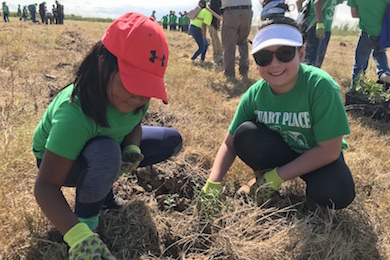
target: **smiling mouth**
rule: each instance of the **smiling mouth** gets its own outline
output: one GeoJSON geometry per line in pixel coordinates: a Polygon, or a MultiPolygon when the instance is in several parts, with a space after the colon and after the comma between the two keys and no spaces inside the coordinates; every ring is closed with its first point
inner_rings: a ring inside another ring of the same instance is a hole
{"type": "Polygon", "coordinates": [[[280,71],[282,72],[275,72],[269,74],[273,76],[278,76],[282,75],[285,71],[280,71]]]}

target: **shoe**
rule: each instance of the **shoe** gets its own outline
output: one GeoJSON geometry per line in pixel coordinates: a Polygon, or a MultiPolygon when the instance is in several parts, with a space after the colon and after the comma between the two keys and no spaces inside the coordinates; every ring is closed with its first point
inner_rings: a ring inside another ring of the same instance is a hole
{"type": "Polygon", "coordinates": [[[128,203],[128,200],[125,200],[113,194],[113,190],[111,189],[104,201],[102,208],[103,210],[110,209],[115,209],[113,210],[119,209],[124,206],[128,203]]]}
{"type": "Polygon", "coordinates": [[[383,72],[379,78],[379,81],[382,81],[382,83],[390,83],[390,73],[388,72],[384,72],[384,74],[383,72]]]}

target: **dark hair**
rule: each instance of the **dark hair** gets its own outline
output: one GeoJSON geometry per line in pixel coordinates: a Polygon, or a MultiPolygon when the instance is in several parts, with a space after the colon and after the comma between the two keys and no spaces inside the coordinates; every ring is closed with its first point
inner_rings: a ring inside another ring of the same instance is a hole
{"type": "MultiPolygon", "coordinates": [[[[93,119],[96,123],[102,127],[110,127],[106,118],[107,104],[109,104],[109,99],[107,95],[107,87],[114,74],[119,72],[117,58],[105,48],[101,41],[100,41],[95,44],[82,62],[77,71],[75,79],[73,83],[75,85],[69,101],[72,102],[76,95],[79,99],[82,110],[84,114],[93,119]],[[101,57],[102,61],[99,68],[99,57],[101,57]]],[[[145,109],[145,105],[136,109],[136,113],[145,109]]]]}
{"type": "Polygon", "coordinates": [[[300,25],[297,22],[297,21],[291,18],[287,17],[283,16],[285,17],[277,17],[272,19],[268,19],[260,22],[259,26],[258,27],[259,30],[267,26],[274,24],[282,24],[289,25],[294,27],[300,31],[303,37],[303,42],[305,42],[305,34],[302,33],[302,29],[300,25]]]}

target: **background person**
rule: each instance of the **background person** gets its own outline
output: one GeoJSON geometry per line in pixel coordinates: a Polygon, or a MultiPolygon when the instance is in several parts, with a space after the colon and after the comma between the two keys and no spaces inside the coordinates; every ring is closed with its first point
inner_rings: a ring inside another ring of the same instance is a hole
{"type": "Polygon", "coordinates": [[[109,208],[116,205],[112,192],[112,187],[120,171],[122,160],[131,171],[139,165],[149,165],[163,161],[180,151],[182,144],[181,135],[174,129],[162,127],[142,127],[140,123],[144,117],[152,97],[160,99],[167,103],[167,98],[163,79],[168,61],[169,53],[167,40],[159,24],[148,17],[135,13],[127,13],[110,24],[101,41],[97,42],[81,64],[72,83],[61,91],[50,104],[34,133],[33,148],[39,170],[34,189],[34,194],[39,205],[46,216],[64,236],[64,241],[68,243],[70,260],[77,256],[77,259],[114,259],[107,247],[95,232],[99,222],[99,212],[103,205],[109,208]],[[75,212],[71,210],[61,191],[62,186],[76,187],[75,212]]]}
{"type": "Polygon", "coordinates": [[[2,5],[2,9],[4,22],[8,22],[9,24],[9,8],[6,4],[6,2],[3,2],[2,5]]]}
{"type": "Polygon", "coordinates": [[[365,75],[370,55],[372,54],[376,65],[376,70],[379,80],[380,80],[386,83],[390,83],[390,72],[388,64],[388,59],[386,53],[386,48],[378,48],[379,39],[382,28],[382,24],[385,13],[386,7],[390,2],[390,0],[373,1],[359,0],[348,0],[348,4],[351,8],[351,13],[352,17],[359,18],[359,27],[361,31],[358,40],[355,51],[355,58],[353,66],[351,85],[351,90],[354,90],[360,75],[365,75]]]}
{"type": "Polygon", "coordinates": [[[306,197],[321,206],[338,209],[347,207],[353,200],[355,196],[354,184],[351,173],[344,160],[342,151],[347,147],[342,136],[350,133],[349,125],[338,85],[327,73],[315,67],[301,63],[305,53],[305,48],[300,30],[294,19],[287,18],[265,21],[261,26],[253,41],[252,53],[262,79],[250,87],[241,99],[226,136],[217,153],[208,179],[200,196],[201,206],[205,207],[211,200],[207,198],[220,197],[222,189],[221,182],[237,155],[254,170],[258,180],[247,191],[259,205],[265,202],[276,193],[284,181],[298,177],[302,178],[306,183],[306,197]]]}
{"type": "Polygon", "coordinates": [[[223,52],[223,64],[225,76],[229,78],[235,78],[235,63],[236,45],[238,46],[240,58],[239,59],[239,73],[245,78],[247,78],[249,68],[248,45],[248,36],[250,32],[253,14],[251,0],[221,0],[222,17],[223,17],[221,33],[223,52]]]}
{"type": "Polygon", "coordinates": [[[201,61],[204,62],[209,43],[207,37],[207,29],[211,23],[213,15],[205,8],[202,8],[197,15],[196,18],[191,21],[188,33],[193,37],[196,42],[198,46],[198,48],[194,53],[190,60],[194,61],[200,54],[201,56],[201,61]]]}

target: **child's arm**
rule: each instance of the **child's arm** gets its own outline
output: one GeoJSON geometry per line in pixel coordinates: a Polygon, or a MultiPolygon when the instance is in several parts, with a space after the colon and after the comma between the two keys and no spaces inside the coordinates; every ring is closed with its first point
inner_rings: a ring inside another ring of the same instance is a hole
{"type": "Polygon", "coordinates": [[[224,141],[221,145],[214,160],[214,161],[211,172],[209,178],[210,181],[215,182],[220,182],[226,174],[230,167],[234,161],[236,156],[236,153],[233,144],[233,137],[229,134],[228,133],[224,141]]]}
{"type": "Polygon", "coordinates": [[[315,0],[314,5],[314,7],[316,18],[317,23],[323,23],[322,10],[323,0],[315,0]]]}
{"type": "Polygon", "coordinates": [[[63,235],[79,222],[76,216],[70,208],[61,190],[61,189],[72,166],[74,161],[65,158],[46,150],[39,170],[34,189],[34,194],[37,201],[42,210],[47,217],[57,228],[61,233],[63,235]]]}
{"type": "Polygon", "coordinates": [[[123,148],[127,146],[132,144],[138,146],[139,148],[142,136],[142,129],[140,124],[137,124],[130,133],[125,136],[123,141],[122,142],[121,147],[123,148]]]}
{"type": "Polygon", "coordinates": [[[351,16],[354,18],[359,18],[358,12],[358,8],[356,7],[351,7],[351,16]]]}
{"type": "Polygon", "coordinates": [[[305,174],[315,170],[328,164],[336,160],[340,155],[342,144],[342,136],[340,136],[323,142],[319,142],[317,146],[307,151],[294,160],[278,168],[277,172],[282,179],[285,180],[291,179],[305,174]]]}

